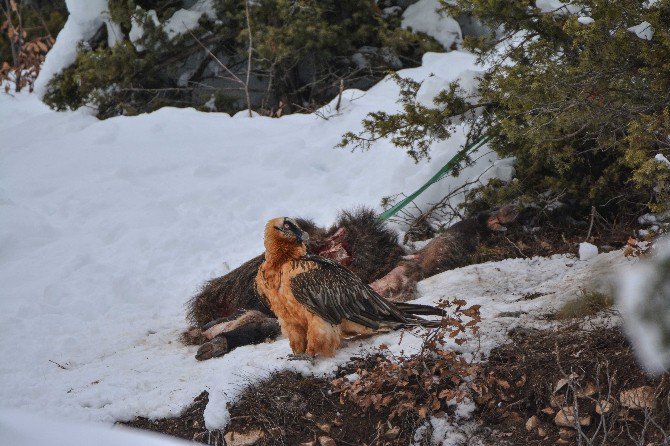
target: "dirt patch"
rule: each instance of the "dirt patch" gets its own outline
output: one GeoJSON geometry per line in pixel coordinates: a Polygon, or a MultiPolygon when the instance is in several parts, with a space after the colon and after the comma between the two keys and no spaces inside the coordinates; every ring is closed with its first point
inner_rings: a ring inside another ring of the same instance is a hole
{"type": "Polygon", "coordinates": [[[585,330],[573,326],[553,331],[518,331],[511,335],[512,342],[494,349],[483,367],[482,375],[473,386],[478,394],[479,420],[483,425],[494,428],[499,442],[522,445],[589,444],[620,445],[642,444],[667,445],[670,440],[670,373],[654,378],[645,374],[636,363],[631,347],[624,335],[617,328],[601,328],[585,330]],[[629,402],[631,395],[642,402],[638,404],[629,402]]]}
{"type": "Polygon", "coordinates": [[[205,428],[204,417],[204,410],[209,400],[208,393],[205,391],[194,399],[193,404],[186,409],[179,417],[166,418],[154,420],[149,420],[148,418],[140,417],[128,422],[118,422],[117,424],[161,433],[189,440],[192,440],[207,444],[214,444],[214,440],[222,436],[217,432],[210,432],[205,428]]]}
{"type": "MultiPolygon", "coordinates": [[[[317,378],[293,372],[283,371],[272,375],[261,383],[247,387],[236,403],[229,407],[231,420],[225,431],[209,431],[205,428],[203,414],[209,396],[205,391],[195,399],[193,404],[179,417],[152,420],[141,418],[117,424],[153,431],[206,444],[222,444],[227,432],[245,433],[256,431],[263,432],[262,437],[254,444],[261,445],[280,445],[319,444],[318,439],[324,436],[332,438],[338,445],[363,445],[388,446],[409,444],[413,433],[418,426],[416,417],[401,417],[392,424],[387,423],[389,410],[365,411],[353,403],[341,402],[338,394],[332,392],[331,378],[317,378]]],[[[352,363],[338,371],[336,376],[341,377],[348,375],[364,364],[374,367],[376,356],[362,358],[352,358],[352,363]]]]}
{"type": "MultiPolygon", "coordinates": [[[[490,233],[482,239],[476,253],[472,256],[471,263],[479,263],[502,260],[510,258],[541,256],[550,256],[556,254],[572,254],[577,255],[579,243],[584,242],[588,230],[581,225],[572,225],[568,224],[552,225],[550,221],[539,227],[530,229],[520,224],[511,224],[505,232],[490,233]]],[[[605,252],[625,247],[630,236],[634,234],[633,226],[592,231],[589,242],[599,247],[600,251],[605,252]]]]}
{"type": "MultiPolygon", "coordinates": [[[[377,411],[364,411],[358,405],[345,401],[341,401],[339,395],[333,392],[330,379],[308,377],[292,372],[279,372],[266,381],[248,388],[237,402],[230,408],[231,420],[228,431],[245,432],[251,430],[260,430],[267,433],[258,445],[297,445],[303,443],[318,442],[319,437],[326,436],[331,438],[339,445],[405,445],[410,443],[412,434],[416,428],[416,420],[412,417],[404,417],[394,421],[394,424],[387,423],[389,408],[377,411]]],[[[351,365],[337,371],[337,376],[345,376],[352,372],[351,365]]],[[[366,362],[372,364],[371,358],[357,358],[354,363],[366,362]]]]}

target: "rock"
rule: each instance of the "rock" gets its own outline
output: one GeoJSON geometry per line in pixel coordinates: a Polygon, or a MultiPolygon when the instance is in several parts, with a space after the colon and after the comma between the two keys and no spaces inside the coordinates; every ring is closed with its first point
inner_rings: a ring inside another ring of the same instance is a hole
{"type": "Polygon", "coordinates": [[[330,433],[332,425],[328,423],[316,423],[316,426],[322,431],[328,433],[330,433]]]}
{"type": "Polygon", "coordinates": [[[370,67],[377,67],[384,66],[396,70],[402,68],[403,64],[396,52],[392,48],[386,47],[361,46],[358,50],[359,51],[352,56],[352,61],[356,64],[359,69],[364,69],[370,67]]]}
{"type": "Polygon", "coordinates": [[[596,403],[595,410],[596,414],[603,414],[607,413],[611,411],[613,404],[606,400],[600,400],[600,401],[596,403]]]}
{"type": "Polygon", "coordinates": [[[631,409],[644,409],[653,408],[654,404],[654,390],[649,386],[642,386],[637,388],[623,391],[620,393],[619,400],[622,406],[631,409]]]}
{"type": "Polygon", "coordinates": [[[525,426],[526,431],[530,432],[534,430],[539,425],[539,421],[537,417],[538,416],[533,415],[526,421],[525,426]]]}
{"type": "Polygon", "coordinates": [[[400,428],[396,426],[394,426],[394,427],[388,430],[384,433],[384,438],[387,440],[393,440],[398,437],[398,436],[400,432],[400,428]]]}
{"type": "Polygon", "coordinates": [[[256,444],[264,437],[264,433],[259,430],[252,430],[246,433],[230,431],[224,435],[224,438],[226,446],[251,446],[256,444]]]}
{"type": "Polygon", "coordinates": [[[319,444],[321,446],[336,446],[336,443],[331,437],[327,436],[321,436],[318,438],[319,444]]]}
{"type": "MultiPolygon", "coordinates": [[[[557,413],[554,419],[555,424],[560,427],[565,427],[574,428],[576,420],[573,407],[568,406],[560,409],[557,413]]],[[[587,416],[579,418],[579,424],[583,426],[589,426],[591,421],[590,416],[587,416]]]]}

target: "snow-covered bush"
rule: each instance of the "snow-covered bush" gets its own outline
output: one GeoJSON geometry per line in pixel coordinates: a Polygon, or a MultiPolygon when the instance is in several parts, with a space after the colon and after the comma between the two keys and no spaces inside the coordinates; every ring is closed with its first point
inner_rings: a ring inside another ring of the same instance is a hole
{"type": "Polygon", "coordinates": [[[401,18],[396,14],[384,14],[377,5],[366,0],[290,1],[261,0],[257,1],[209,0],[164,2],[147,0],[109,0],[107,18],[99,23],[100,31],[79,46],[75,63],[50,80],[44,99],[54,109],[71,109],[86,105],[96,108],[100,117],[151,111],[166,105],[195,107],[232,113],[249,108],[268,114],[300,111],[321,105],[339,93],[341,87],[367,89],[389,71],[418,64],[421,56],[426,50],[443,50],[439,43],[425,34],[415,34],[401,27],[401,18]]]}
{"type": "Polygon", "coordinates": [[[556,197],[578,215],[588,216],[593,205],[604,218],[631,221],[646,210],[661,211],[670,207],[670,163],[663,162],[670,154],[670,83],[670,0],[661,0],[653,3],[630,0],[603,2],[587,0],[565,4],[557,1],[499,0],[463,0],[450,7],[453,16],[469,12],[494,31],[488,38],[466,39],[465,44],[479,55],[483,64],[479,87],[475,92],[461,85],[443,85],[444,92],[433,96],[433,105],[418,97],[418,88],[406,88],[401,99],[403,110],[396,114],[372,114],[364,122],[364,132],[346,134],[342,145],[367,149],[372,141],[386,136],[416,160],[428,157],[432,140],[448,138],[454,125],[464,117],[471,123],[470,140],[477,141],[483,135],[490,136],[489,146],[501,156],[515,158],[517,179],[480,192],[476,205],[482,208],[511,201],[536,202],[539,197],[556,197]]]}

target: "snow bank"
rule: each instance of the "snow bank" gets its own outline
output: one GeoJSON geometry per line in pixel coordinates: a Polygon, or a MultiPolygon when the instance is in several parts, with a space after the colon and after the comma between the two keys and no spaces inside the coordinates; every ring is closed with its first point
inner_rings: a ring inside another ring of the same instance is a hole
{"type": "Polygon", "coordinates": [[[443,6],[439,0],[421,0],[409,6],[403,14],[401,25],[404,28],[410,28],[415,32],[422,32],[434,38],[447,50],[451,49],[454,44],[459,45],[462,41],[462,35],[460,26],[456,20],[444,13],[437,12],[443,6]]]}
{"type": "Polygon", "coordinates": [[[51,420],[17,411],[5,410],[0,410],[0,439],[4,445],[19,446],[61,446],[84,445],[109,446],[185,446],[193,443],[176,440],[175,438],[133,429],[119,427],[115,428],[107,425],[97,424],[84,425],[80,423],[75,423],[51,420]]]}

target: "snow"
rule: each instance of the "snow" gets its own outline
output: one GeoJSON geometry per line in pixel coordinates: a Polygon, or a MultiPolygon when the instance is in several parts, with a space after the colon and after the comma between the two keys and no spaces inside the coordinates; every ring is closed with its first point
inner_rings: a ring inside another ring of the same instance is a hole
{"type": "MultiPolygon", "coordinates": [[[[433,101],[437,95],[448,88],[450,82],[454,81],[454,79],[449,80],[438,74],[432,73],[428,78],[423,81],[417,92],[416,99],[416,103],[432,109],[437,105],[433,101]]],[[[472,104],[476,104],[479,98],[478,89],[481,77],[485,71],[481,70],[463,70],[455,80],[459,84],[458,92],[468,102],[472,104]]]]}
{"type": "Polygon", "coordinates": [[[86,445],[107,446],[185,446],[192,443],[178,440],[170,437],[128,428],[117,427],[117,428],[102,424],[87,424],[57,421],[13,410],[0,410],[0,439],[4,445],[19,446],[39,446],[43,445],[56,446],[86,445]]]}
{"type": "Polygon", "coordinates": [[[217,19],[212,0],[198,0],[193,6],[188,9],[181,9],[177,11],[164,23],[163,28],[165,32],[170,39],[188,32],[198,27],[200,19],[203,15],[212,20],[217,19]]]}
{"type": "Polygon", "coordinates": [[[35,92],[40,96],[44,94],[48,81],[75,61],[78,42],[90,40],[103,23],[107,23],[109,41],[114,42],[118,35],[119,29],[111,24],[108,15],[108,7],[107,0],[66,0],[69,16],[63,28],[58,35],[54,46],[47,55],[39,76],[35,84],[35,92]]]}
{"type": "Polygon", "coordinates": [[[586,16],[582,16],[577,19],[580,24],[584,25],[588,25],[594,23],[595,21],[592,17],[586,16]]]}
{"type": "Polygon", "coordinates": [[[660,153],[655,156],[655,160],[656,160],[669,166],[670,166],[670,160],[662,154],[661,155],[660,153]]]}
{"type": "MultiPolygon", "coordinates": [[[[138,51],[143,51],[145,47],[137,42],[144,36],[144,22],[141,18],[135,15],[131,19],[131,28],[128,35],[129,40],[133,43],[135,47],[138,51]]],[[[156,11],[152,9],[146,12],[147,18],[152,21],[154,26],[159,26],[160,24],[156,11]]]]}
{"type": "Polygon", "coordinates": [[[410,28],[415,32],[422,32],[434,38],[447,50],[451,49],[454,44],[459,45],[462,41],[462,35],[460,26],[454,18],[437,10],[443,7],[439,0],[421,0],[409,6],[403,14],[401,25],[404,28],[410,28]]]}
{"type": "Polygon", "coordinates": [[[203,14],[201,11],[190,10],[184,9],[180,9],[173,14],[163,25],[163,29],[168,37],[170,39],[194,29],[198,27],[199,21],[203,14]]]}
{"type": "Polygon", "coordinates": [[[570,2],[566,3],[562,2],[558,0],[536,0],[536,6],[540,11],[544,13],[567,14],[575,14],[581,11],[582,7],[578,5],[572,4],[570,2]]]}
{"type": "Polygon", "coordinates": [[[644,21],[639,24],[628,28],[627,30],[636,34],[638,38],[645,40],[651,40],[654,34],[654,30],[652,26],[649,22],[644,21]]]}
{"type": "Polygon", "coordinates": [[[619,269],[619,276],[617,291],[617,301],[625,321],[625,325],[636,352],[641,361],[650,372],[659,373],[667,372],[670,368],[670,346],[667,341],[667,334],[670,329],[670,306],[667,264],[670,260],[670,237],[667,236],[656,241],[652,258],[648,260],[629,267],[619,269]],[[653,303],[653,311],[647,311],[653,303]]]}
{"type": "Polygon", "coordinates": [[[582,261],[587,261],[594,258],[598,255],[598,248],[594,245],[586,242],[582,242],[579,246],[579,259],[582,261]]]}

